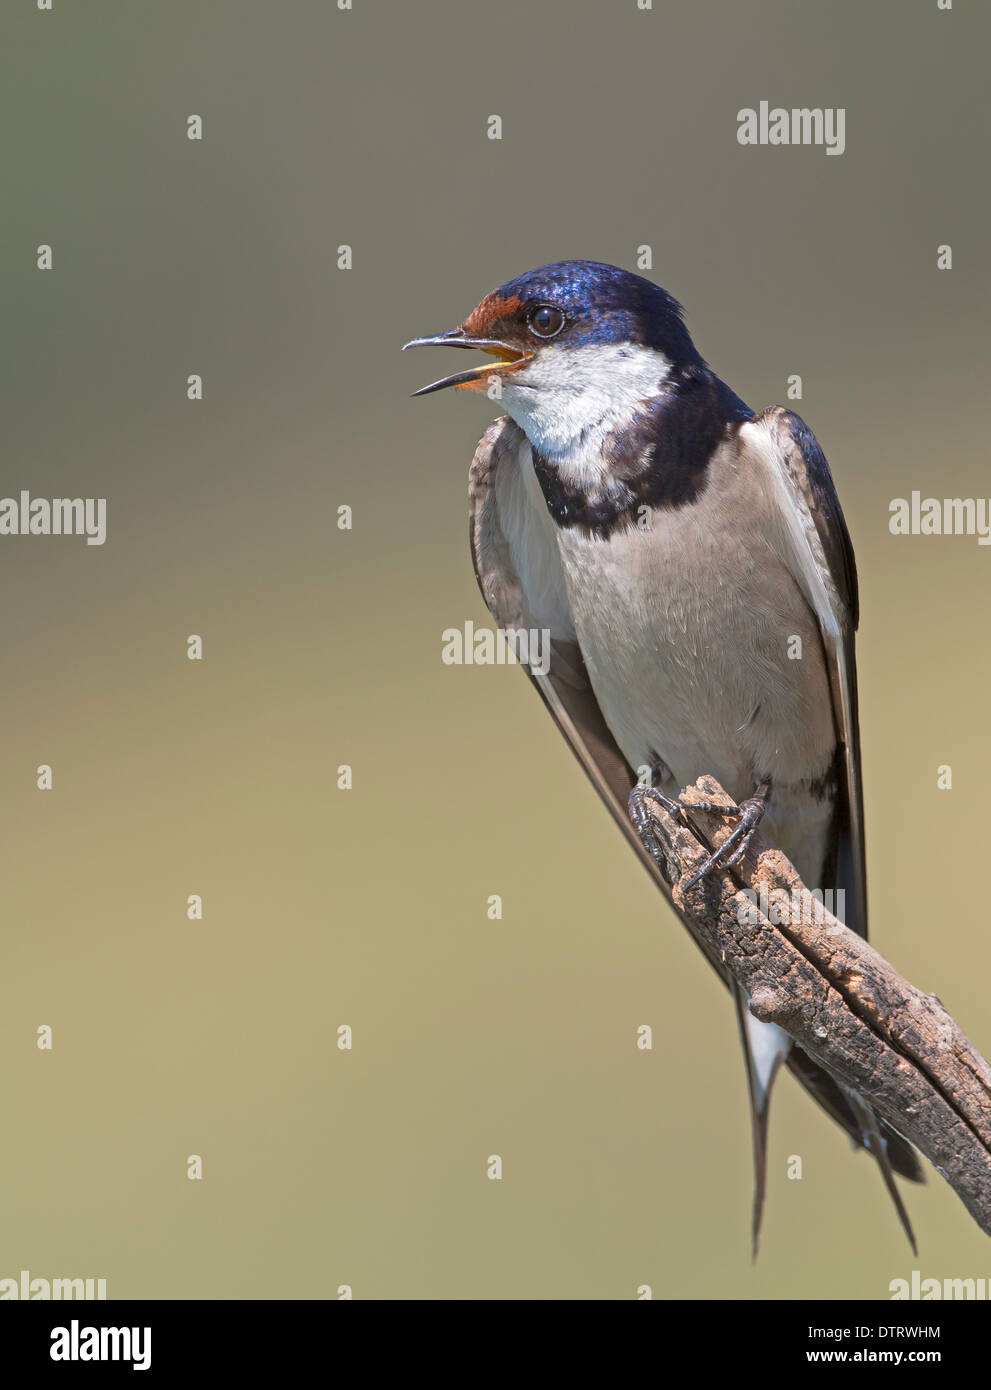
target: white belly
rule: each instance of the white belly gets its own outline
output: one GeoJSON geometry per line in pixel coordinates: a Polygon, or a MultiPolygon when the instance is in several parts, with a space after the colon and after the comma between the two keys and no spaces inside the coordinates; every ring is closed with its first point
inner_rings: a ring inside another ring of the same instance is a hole
{"type": "Polygon", "coordinates": [[[758,537],[755,550],[742,545],[731,527],[707,528],[697,508],[654,514],[654,531],[615,532],[606,542],[585,537],[574,530],[559,530],[558,537],[575,630],[603,716],[629,763],[638,770],[661,759],[672,775],[668,793],[712,773],[736,801],[752,793],[761,778],[772,778],[772,794],[764,833],[792,859],[809,886],[817,886],[832,810],[830,802],[809,793],[808,781],[827,772],[836,746],[829,687],[817,625],[796,584],[758,537]]]}

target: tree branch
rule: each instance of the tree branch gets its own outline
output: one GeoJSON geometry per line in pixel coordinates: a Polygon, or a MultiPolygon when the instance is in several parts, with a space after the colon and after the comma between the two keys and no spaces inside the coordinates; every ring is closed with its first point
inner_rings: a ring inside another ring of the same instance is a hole
{"type": "Polygon", "coordinates": [[[866,942],[813,901],[789,861],[756,835],[746,856],[729,870],[721,867],[686,892],[684,886],[707,856],[725,840],[736,824],[721,814],[696,808],[699,801],[733,804],[715,778],[704,777],[680,796],[692,823],[691,829],[652,802],[647,802],[666,878],[672,885],[674,902],[712,953],[747,991],[754,1016],[777,1024],[838,1081],[857,1091],[932,1162],[986,1233],[991,1234],[991,1070],[935,996],[918,991],[866,942]]]}

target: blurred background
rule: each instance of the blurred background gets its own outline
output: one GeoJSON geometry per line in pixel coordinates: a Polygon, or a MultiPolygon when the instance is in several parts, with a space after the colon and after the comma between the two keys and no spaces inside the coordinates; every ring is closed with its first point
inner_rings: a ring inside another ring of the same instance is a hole
{"type": "Polygon", "coordinates": [[[873,941],[920,988],[935,991],[980,1048],[990,1051],[991,932],[972,866],[983,863],[990,761],[989,549],[970,537],[891,537],[887,509],[893,496],[987,496],[988,10],[924,0],[717,3],[423,0],[419,3],[231,0],[7,7],[0,68],[5,137],[3,495],[106,497],[108,539],[2,537],[4,692],[0,745],[3,888],[0,1275],[106,1277],[109,1297],[335,1298],[342,1283],[364,1298],[632,1298],[647,1283],[657,1298],[886,1297],[892,1278],[989,1275],[988,1242],[938,1175],[906,1195],[921,1247],[914,1260],[873,1168],[785,1075],[772,1118],[769,1193],[761,1258],[749,1262],[750,1156],[744,1077],[728,998],[623,842],[518,670],[441,664],[441,631],[485,620],[466,539],[466,469],[492,403],[459,394],[409,400],[439,362],[397,350],[410,336],[450,328],[501,281],[548,260],[587,256],[635,269],[638,246],[652,247],[652,276],[682,301],[699,350],[754,409],[786,400],[787,377],[802,375],[801,412],[829,457],[859,559],[863,608],[859,652],[873,941]],[[846,150],[740,147],[736,111],[761,102],[846,108],[846,150]],[[203,1181],[186,1179],[187,1155],[203,1156],[203,1181]],[[203,636],[203,661],[186,660],[188,635],[203,636]],[[38,245],[53,246],[53,270],[35,269],[38,245]],[[188,895],[203,895],[203,921],[187,920],[188,895]],[[486,1179],[488,1155],[502,1155],[503,1181],[486,1179]],[[40,763],[53,766],[53,790],[36,789],[40,763]],[[203,401],[185,397],[191,373],[203,376],[203,401]],[[639,1025],[652,1025],[653,1050],[636,1049],[639,1025]]]}

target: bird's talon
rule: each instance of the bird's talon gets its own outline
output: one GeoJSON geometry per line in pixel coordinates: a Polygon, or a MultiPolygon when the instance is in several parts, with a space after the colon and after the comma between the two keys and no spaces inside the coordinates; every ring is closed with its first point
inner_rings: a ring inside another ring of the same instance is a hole
{"type": "Polygon", "coordinates": [[[631,791],[628,801],[628,812],[643,846],[660,869],[666,873],[666,866],[661,846],[655,830],[655,817],[646,809],[646,804],[649,800],[657,805],[684,824],[684,817],[682,807],[652,787],[643,787],[638,785],[631,791]]]}
{"type": "Polygon", "coordinates": [[[725,815],[740,815],[740,808],[733,804],[726,805],[705,801],[694,800],[692,801],[680,800],[679,804],[683,809],[717,813],[725,815]]]}
{"type": "Polygon", "coordinates": [[[685,884],[683,891],[687,892],[719,866],[727,870],[740,861],[746,853],[765,811],[769,786],[762,786],[758,794],[742,801],[738,807],[719,808],[723,813],[738,816],[740,823],[717,850],[695,871],[685,884]]]}

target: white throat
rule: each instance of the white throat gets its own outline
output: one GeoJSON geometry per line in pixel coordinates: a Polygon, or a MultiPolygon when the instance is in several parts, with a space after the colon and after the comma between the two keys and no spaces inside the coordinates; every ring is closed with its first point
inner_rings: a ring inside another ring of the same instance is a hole
{"type": "Polygon", "coordinates": [[[608,434],[630,422],[640,403],[661,393],[672,364],[661,351],[632,344],[597,344],[573,348],[544,347],[533,362],[503,380],[502,402],[507,413],[523,430],[534,447],[572,481],[587,486],[602,481],[605,468],[602,458],[602,444],[608,434]]]}

